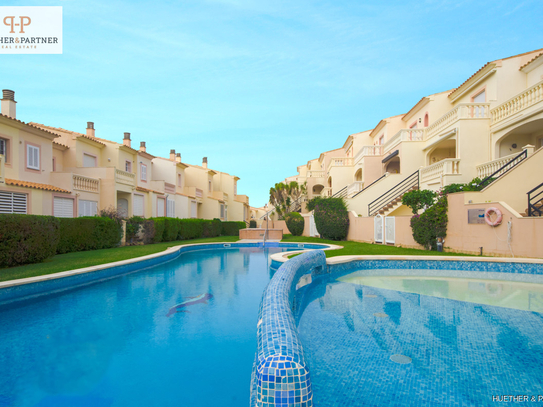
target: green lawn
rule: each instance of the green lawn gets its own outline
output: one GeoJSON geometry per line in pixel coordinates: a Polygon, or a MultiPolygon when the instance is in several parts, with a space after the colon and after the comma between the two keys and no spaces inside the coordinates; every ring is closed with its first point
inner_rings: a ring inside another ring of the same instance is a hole
{"type": "Polygon", "coordinates": [[[467,256],[466,254],[441,252],[404,248],[379,244],[362,243],[351,241],[334,241],[317,238],[297,236],[287,235],[283,237],[282,242],[297,242],[316,243],[333,244],[345,247],[339,250],[329,250],[325,251],[326,257],[331,257],[347,255],[432,255],[455,256],[467,256]]]}
{"type": "Polygon", "coordinates": [[[223,236],[221,237],[209,238],[161,243],[142,246],[129,246],[91,251],[77,252],[59,255],[57,255],[41,263],[25,265],[16,267],[0,269],[0,281],[31,277],[87,267],[139,257],[163,251],[169,247],[194,243],[225,242],[234,242],[240,239],[236,236],[223,236]]]}

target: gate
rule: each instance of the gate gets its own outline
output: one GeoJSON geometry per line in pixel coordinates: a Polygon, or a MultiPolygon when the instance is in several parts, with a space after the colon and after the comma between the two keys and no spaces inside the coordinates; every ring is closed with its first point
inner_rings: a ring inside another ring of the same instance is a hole
{"type": "Polygon", "coordinates": [[[309,221],[310,225],[310,236],[312,237],[319,236],[319,234],[317,230],[313,214],[311,214],[310,217],[309,221]]]}
{"type": "Polygon", "coordinates": [[[374,239],[375,243],[383,243],[383,216],[379,214],[374,217],[374,239]]]}
{"type": "Polygon", "coordinates": [[[385,243],[388,244],[394,244],[395,242],[395,217],[385,217],[385,243]]]}

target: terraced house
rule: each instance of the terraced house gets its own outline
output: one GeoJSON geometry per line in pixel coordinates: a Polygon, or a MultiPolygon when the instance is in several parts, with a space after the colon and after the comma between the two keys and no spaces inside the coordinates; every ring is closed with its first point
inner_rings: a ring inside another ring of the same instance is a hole
{"type": "Polygon", "coordinates": [[[467,183],[477,177],[483,180],[488,177],[481,192],[465,194],[466,203],[502,202],[512,210],[516,217],[539,214],[542,185],[543,147],[543,49],[489,62],[454,89],[422,97],[407,113],[379,120],[375,128],[348,136],[342,147],[322,154],[298,168],[298,174],[287,179],[307,182],[308,198],[316,196],[342,196],[347,199],[349,208],[357,216],[372,217],[378,214],[385,216],[409,216],[411,211],[400,203],[402,195],[411,189],[425,189],[436,190],[453,183],[467,183]]]}
{"type": "Polygon", "coordinates": [[[147,152],[146,143],[142,141],[138,150],[132,148],[131,133],[125,132],[120,143],[97,137],[94,122],[88,122],[84,133],[32,122],[25,123],[16,119],[16,104],[13,91],[4,89],[0,119],[0,213],[13,213],[51,215],[62,217],[95,216],[101,209],[116,208],[125,216],[196,218],[247,221],[250,215],[248,197],[244,195],[237,195],[237,177],[224,173],[182,163],[180,154],[171,149],[169,158],[158,157],[147,152]]]}

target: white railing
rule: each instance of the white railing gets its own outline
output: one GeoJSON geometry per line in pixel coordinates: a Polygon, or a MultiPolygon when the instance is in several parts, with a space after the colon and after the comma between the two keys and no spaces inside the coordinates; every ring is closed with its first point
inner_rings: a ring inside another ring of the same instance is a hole
{"type": "Polygon", "coordinates": [[[456,106],[436,121],[426,129],[426,139],[429,139],[438,134],[457,121],[461,119],[489,119],[489,103],[463,103],[456,106]]]}
{"type": "Polygon", "coordinates": [[[1,154],[0,155],[0,183],[4,183],[5,181],[5,156],[1,154]]]}
{"type": "Polygon", "coordinates": [[[115,182],[122,184],[128,185],[134,187],[136,182],[136,178],[135,174],[124,171],[117,169],[115,169],[115,182]]]}
{"type": "Polygon", "coordinates": [[[498,170],[506,164],[512,159],[518,155],[517,153],[502,157],[501,157],[492,161],[487,162],[480,165],[476,166],[477,172],[477,177],[482,179],[492,174],[498,170]]]}
{"type": "Polygon", "coordinates": [[[332,194],[332,188],[330,187],[326,187],[322,189],[320,196],[323,197],[330,197],[332,194]]]}
{"type": "Polygon", "coordinates": [[[363,181],[356,181],[349,185],[348,184],[347,193],[347,197],[350,197],[359,192],[363,189],[364,183],[363,181]]]}
{"type": "Polygon", "coordinates": [[[313,178],[317,178],[322,177],[323,179],[326,175],[326,172],[324,171],[318,170],[320,171],[314,171],[310,170],[312,171],[308,171],[307,176],[308,178],[312,177],[313,178]]]}
{"type": "Polygon", "coordinates": [[[443,176],[447,175],[460,174],[459,169],[460,159],[454,158],[448,158],[450,159],[445,159],[427,167],[421,168],[420,173],[421,181],[422,183],[441,178],[443,176]]]}
{"type": "Polygon", "coordinates": [[[496,124],[529,107],[543,100],[543,80],[533,86],[491,110],[492,124],[496,124]]]}
{"type": "Polygon", "coordinates": [[[383,146],[381,145],[375,145],[371,146],[363,146],[357,154],[354,159],[354,164],[357,164],[363,157],[368,156],[379,156],[383,154],[383,146]]]}
{"type": "Polygon", "coordinates": [[[99,193],[100,181],[99,179],[92,178],[80,175],[74,174],[72,176],[73,190],[79,190],[88,192],[99,193]]]}
{"type": "Polygon", "coordinates": [[[328,169],[335,166],[335,167],[352,166],[353,164],[353,158],[351,157],[343,157],[335,158],[335,157],[330,159],[330,162],[328,166],[328,169]]]}
{"type": "Polygon", "coordinates": [[[398,131],[395,135],[384,143],[383,148],[383,154],[391,150],[402,142],[423,141],[424,137],[425,129],[403,129],[398,131]]]}

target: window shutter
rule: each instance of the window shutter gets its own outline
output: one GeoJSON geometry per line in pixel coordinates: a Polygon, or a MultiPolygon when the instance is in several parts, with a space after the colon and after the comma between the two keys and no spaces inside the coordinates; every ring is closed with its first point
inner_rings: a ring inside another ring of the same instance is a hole
{"type": "Polygon", "coordinates": [[[95,201],[79,200],[79,209],[78,213],[80,217],[83,216],[96,216],[97,214],[97,202],[95,201]]]}
{"type": "Polygon", "coordinates": [[[9,213],[26,214],[27,212],[27,195],[25,194],[0,191],[0,212],[5,214],[9,213]]]}
{"type": "Polygon", "coordinates": [[[73,218],[73,207],[74,201],[73,199],[58,197],[54,197],[54,216],[56,217],[73,218]]]}
{"type": "Polygon", "coordinates": [[[134,216],[139,216],[143,217],[144,215],[144,197],[141,195],[134,195],[134,199],[133,204],[134,202],[134,207],[133,212],[134,216]]]}
{"type": "Polygon", "coordinates": [[[167,199],[166,204],[167,202],[167,217],[175,217],[175,201],[167,199]]]}
{"type": "Polygon", "coordinates": [[[96,157],[86,154],[83,154],[83,167],[96,167],[96,157]]]}
{"type": "Polygon", "coordinates": [[[31,145],[27,145],[27,168],[38,170],[40,169],[39,158],[39,148],[31,145]]]}
{"type": "Polygon", "coordinates": [[[195,201],[191,201],[191,218],[197,218],[197,202],[195,201]]]}
{"type": "Polygon", "coordinates": [[[141,165],[141,180],[147,181],[147,169],[146,165],[142,164],[141,165]]]}
{"type": "Polygon", "coordinates": [[[165,216],[164,211],[165,199],[163,198],[158,198],[157,201],[157,217],[163,217],[165,216]]]}

